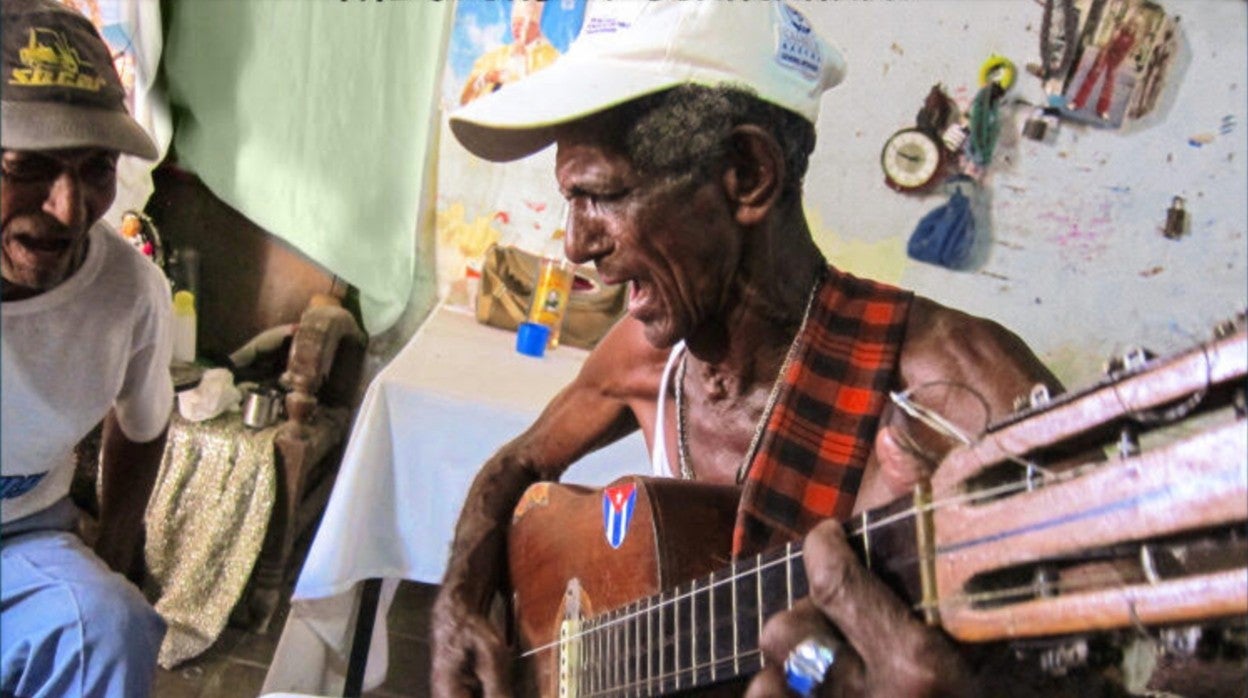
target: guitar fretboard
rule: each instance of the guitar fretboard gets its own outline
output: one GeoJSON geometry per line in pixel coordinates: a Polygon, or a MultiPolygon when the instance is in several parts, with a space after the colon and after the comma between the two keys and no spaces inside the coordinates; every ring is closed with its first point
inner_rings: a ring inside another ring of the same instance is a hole
{"type": "Polygon", "coordinates": [[[575,672],[578,696],[640,696],[661,695],[706,685],[757,672],[764,664],[758,645],[763,624],[770,615],[789,608],[808,593],[800,546],[792,544],[774,551],[738,561],[721,571],[582,622],[578,638],[579,671],[575,672]]]}

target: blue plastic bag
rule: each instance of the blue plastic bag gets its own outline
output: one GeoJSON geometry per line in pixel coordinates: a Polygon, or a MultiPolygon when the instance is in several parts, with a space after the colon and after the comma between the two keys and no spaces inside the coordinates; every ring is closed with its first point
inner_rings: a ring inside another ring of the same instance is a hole
{"type": "Polygon", "coordinates": [[[921,219],[908,243],[907,252],[910,258],[956,270],[964,268],[969,260],[975,237],[975,223],[968,197],[963,194],[961,187],[955,187],[949,201],[928,213],[921,219]]]}

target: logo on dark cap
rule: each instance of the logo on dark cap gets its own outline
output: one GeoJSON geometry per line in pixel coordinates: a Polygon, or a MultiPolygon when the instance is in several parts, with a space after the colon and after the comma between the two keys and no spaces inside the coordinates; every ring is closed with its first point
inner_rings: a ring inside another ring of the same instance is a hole
{"type": "Polygon", "coordinates": [[[83,58],[75,47],[70,44],[63,33],[54,29],[42,27],[29,27],[28,32],[28,41],[19,51],[20,66],[12,69],[9,78],[9,85],[38,86],[53,86],[97,92],[105,85],[106,80],[97,74],[91,62],[83,58]]]}

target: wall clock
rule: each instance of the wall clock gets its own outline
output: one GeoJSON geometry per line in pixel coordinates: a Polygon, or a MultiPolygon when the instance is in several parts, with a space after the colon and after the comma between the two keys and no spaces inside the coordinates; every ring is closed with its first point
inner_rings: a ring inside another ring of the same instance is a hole
{"type": "Polygon", "coordinates": [[[897,131],[886,141],[881,156],[881,165],[885,175],[885,184],[900,192],[919,191],[931,185],[940,173],[945,161],[945,152],[943,146],[935,137],[924,131],[916,128],[908,128],[897,131]]]}

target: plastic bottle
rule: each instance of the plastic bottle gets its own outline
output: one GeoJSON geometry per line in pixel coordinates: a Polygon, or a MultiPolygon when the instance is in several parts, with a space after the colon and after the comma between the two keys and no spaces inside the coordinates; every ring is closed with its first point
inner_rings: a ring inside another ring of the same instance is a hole
{"type": "Polygon", "coordinates": [[[177,363],[193,363],[196,356],[196,331],[197,321],[195,307],[195,296],[187,290],[180,290],[173,295],[173,361],[177,363]]]}
{"type": "Polygon", "coordinates": [[[563,228],[555,232],[545,249],[539,268],[539,274],[528,318],[530,322],[543,325],[549,328],[548,348],[553,349],[558,346],[561,326],[566,312],[575,276],[574,266],[563,255],[562,250],[563,228]]]}

